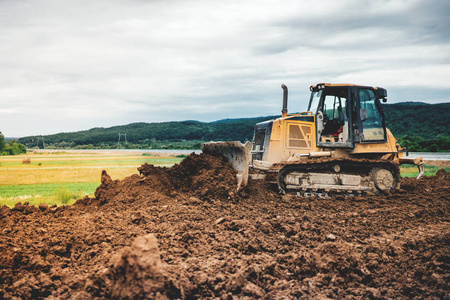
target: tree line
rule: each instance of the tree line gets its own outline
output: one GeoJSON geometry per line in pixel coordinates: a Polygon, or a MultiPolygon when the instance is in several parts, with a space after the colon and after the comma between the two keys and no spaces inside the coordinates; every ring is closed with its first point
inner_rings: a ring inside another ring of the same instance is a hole
{"type": "MultiPolygon", "coordinates": [[[[280,116],[267,116],[267,117],[233,119],[226,119],[208,123],[196,121],[166,122],[158,123],[135,123],[107,128],[94,128],[84,131],[56,134],[43,136],[32,136],[20,138],[19,142],[23,144],[28,148],[39,148],[48,147],[53,148],[92,149],[96,148],[101,149],[127,148],[142,149],[200,149],[202,143],[209,141],[232,141],[237,140],[243,142],[253,140],[254,124],[275,118],[280,116]],[[126,141],[123,137],[126,133],[126,141]]],[[[408,146],[411,151],[446,151],[450,150],[449,140],[450,136],[450,126],[448,126],[450,113],[450,103],[435,104],[415,103],[400,103],[398,104],[383,104],[383,108],[386,118],[386,125],[397,138],[403,147],[408,146]]]]}
{"type": "Polygon", "coordinates": [[[135,123],[126,125],[107,128],[95,128],[84,131],[47,135],[43,138],[40,136],[32,136],[20,138],[20,142],[24,144],[29,148],[55,147],[60,148],[83,148],[87,147],[94,148],[123,148],[135,145],[144,148],[170,147],[174,148],[185,147],[189,149],[200,148],[202,143],[206,141],[221,140],[225,141],[238,140],[243,142],[252,139],[254,125],[259,122],[274,118],[275,117],[262,117],[258,118],[236,119],[223,120],[209,123],[195,121],[167,122],[157,123],[135,123]],[[126,133],[126,143],[123,135],[126,133]]]}
{"type": "Polygon", "coordinates": [[[390,129],[402,147],[407,147],[410,151],[417,152],[427,152],[450,151],[450,103],[432,104],[406,102],[408,103],[390,104],[384,104],[383,109],[386,119],[386,127],[390,129]]]}

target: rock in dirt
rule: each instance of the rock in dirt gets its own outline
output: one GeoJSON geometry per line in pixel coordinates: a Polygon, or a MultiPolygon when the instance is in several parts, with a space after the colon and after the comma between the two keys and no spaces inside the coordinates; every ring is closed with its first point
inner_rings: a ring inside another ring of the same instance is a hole
{"type": "Polygon", "coordinates": [[[330,234],[327,235],[326,238],[328,241],[335,241],[336,240],[336,236],[330,233],[330,234]]]}
{"type": "Polygon", "coordinates": [[[142,212],[133,212],[131,215],[131,222],[136,223],[134,224],[139,224],[143,219],[143,217],[141,213],[142,212]]]}

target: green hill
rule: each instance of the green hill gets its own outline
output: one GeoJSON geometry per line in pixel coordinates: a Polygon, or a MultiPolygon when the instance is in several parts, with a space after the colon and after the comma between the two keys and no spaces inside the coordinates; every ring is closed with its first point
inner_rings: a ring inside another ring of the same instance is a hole
{"type": "Polygon", "coordinates": [[[446,136],[450,136],[450,103],[432,104],[408,102],[407,103],[391,104],[384,104],[383,108],[386,118],[386,125],[395,136],[418,136],[427,139],[432,139],[436,138],[440,135],[446,136]]]}
{"type": "MultiPolygon", "coordinates": [[[[225,119],[207,123],[196,121],[165,122],[157,123],[135,123],[107,128],[94,128],[84,131],[57,134],[42,136],[32,136],[20,138],[19,142],[25,144],[28,148],[38,147],[42,148],[45,140],[45,147],[58,148],[139,148],[184,148],[188,149],[197,148],[205,141],[216,141],[220,140],[227,141],[238,140],[243,142],[252,139],[254,126],[257,123],[275,118],[278,116],[268,116],[255,118],[225,119]]],[[[394,104],[384,104],[383,109],[386,116],[386,125],[399,140],[402,144],[406,142],[416,150],[436,151],[450,148],[435,142],[440,139],[450,139],[450,103],[430,104],[409,102],[394,104]],[[433,142],[437,145],[432,149],[428,149],[433,142]]]]}

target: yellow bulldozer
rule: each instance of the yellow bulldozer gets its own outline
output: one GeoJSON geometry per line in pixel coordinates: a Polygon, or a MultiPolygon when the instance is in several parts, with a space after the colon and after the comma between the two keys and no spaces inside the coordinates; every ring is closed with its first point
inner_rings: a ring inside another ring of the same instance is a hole
{"type": "Polygon", "coordinates": [[[337,84],[321,83],[310,87],[311,94],[307,111],[288,115],[287,106],[288,91],[286,86],[282,84],[283,94],[282,114],[280,118],[256,124],[252,143],[248,142],[244,144],[238,141],[228,142],[212,142],[203,144],[202,149],[203,153],[219,153],[226,157],[237,172],[238,190],[247,185],[249,180],[265,180],[276,185],[280,193],[295,192],[302,195],[328,195],[336,193],[351,194],[364,194],[385,193],[399,188],[401,179],[398,165],[413,164],[418,166],[419,172],[417,178],[421,177],[424,171],[422,158],[411,159],[403,157],[404,151],[386,126],[381,101],[386,102],[387,92],[385,88],[347,84],[337,84]]]}

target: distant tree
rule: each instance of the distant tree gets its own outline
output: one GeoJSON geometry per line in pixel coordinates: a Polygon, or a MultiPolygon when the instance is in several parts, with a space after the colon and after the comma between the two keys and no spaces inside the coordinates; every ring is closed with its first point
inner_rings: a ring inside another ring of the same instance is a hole
{"type": "Polygon", "coordinates": [[[10,140],[5,146],[2,152],[2,155],[16,155],[23,154],[27,153],[26,147],[22,144],[15,142],[15,140],[10,140]]]}
{"type": "Polygon", "coordinates": [[[0,131],[0,154],[2,153],[5,147],[5,140],[4,136],[0,131]]]}

